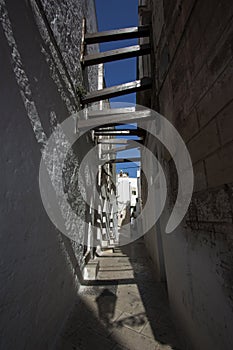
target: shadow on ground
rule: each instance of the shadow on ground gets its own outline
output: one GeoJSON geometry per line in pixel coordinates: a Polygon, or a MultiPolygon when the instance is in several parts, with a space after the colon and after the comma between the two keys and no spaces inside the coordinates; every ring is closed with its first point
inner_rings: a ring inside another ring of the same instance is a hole
{"type": "Polygon", "coordinates": [[[62,334],[57,345],[56,349],[69,350],[74,349],[87,350],[96,349],[112,350],[122,349],[139,350],[143,349],[150,350],[162,350],[181,349],[175,330],[171,315],[165,286],[161,283],[155,281],[153,272],[144,246],[143,238],[129,245],[116,249],[114,253],[110,252],[99,258],[100,268],[98,275],[98,281],[94,281],[93,285],[80,286],[77,302],[62,334]]]}

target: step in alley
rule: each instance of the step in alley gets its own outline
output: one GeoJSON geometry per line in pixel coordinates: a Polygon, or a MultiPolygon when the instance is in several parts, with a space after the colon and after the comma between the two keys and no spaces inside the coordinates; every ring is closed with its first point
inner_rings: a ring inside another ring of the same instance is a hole
{"type": "Polygon", "coordinates": [[[141,239],[129,245],[113,250],[106,250],[101,257],[97,258],[99,262],[99,269],[97,277],[97,281],[90,281],[90,285],[80,287],[79,294],[77,298],[77,302],[67,322],[64,330],[58,341],[57,349],[68,350],[110,349],[151,350],[164,350],[181,349],[172,318],[167,297],[165,285],[154,280],[153,273],[148,256],[145,249],[143,239],[141,239]]]}

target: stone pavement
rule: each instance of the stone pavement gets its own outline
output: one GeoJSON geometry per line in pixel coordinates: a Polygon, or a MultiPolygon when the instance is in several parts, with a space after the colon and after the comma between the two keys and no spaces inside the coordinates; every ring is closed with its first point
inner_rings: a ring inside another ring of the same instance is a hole
{"type": "Polygon", "coordinates": [[[153,277],[154,272],[151,268],[142,239],[134,243],[111,252],[105,252],[103,257],[98,258],[100,264],[100,268],[98,274],[98,282],[95,281],[92,286],[81,286],[79,293],[79,298],[69,319],[63,333],[60,338],[56,349],[69,350],[89,350],[93,349],[110,350],[122,350],[126,349],[135,350],[162,350],[181,349],[177,337],[171,317],[166,291],[164,285],[155,281],[153,277]]]}

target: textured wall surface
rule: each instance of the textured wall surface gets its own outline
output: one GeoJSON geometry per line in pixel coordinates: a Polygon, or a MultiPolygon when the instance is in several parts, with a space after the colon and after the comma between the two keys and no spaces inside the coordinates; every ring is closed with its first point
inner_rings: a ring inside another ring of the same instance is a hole
{"type": "MultiPolygon", "coordinates": [[[[76,297],[79,284],[75,273],[76,265],[82,261],[83,247],[74,243],[59,233],[50,221],[43,207],[39,192],[38,173],[41,155],[47,140],[54,130],[58,138],[64,137],[59,128],[59,123],[80,108],[76,91],[83,84],[79,59],[80,55],[81,21],[84,15],[87,19],[88,32],[97,29],[94,4],[93,0],[29,1],[0,0],[0,41],[1,45],[0,56],[1,69],[0,90],[1,120],[1,190],[0,281],[0,349],[47,349],[52,347],[76,297]]],[[[56,183],[56,156],[47,160],[48,170],[53,172],[52,183],[56,183]]],[[[97,70],[93,68],[90,75],[89,89],[97,89],[97,70]]],[[[79,162],[74,159],[69,170],[74,174],[79,162]]],[[[64,219],[71,227],[69,212],[64,219]]],[[[82,236],[82,227],[78,227],[82,236]]],[[[96,46],[90,50],[97,50],[96,46]]]]}
{"type": "MultiPolygon", "coordinates": [[[[180,0],[175,1],[159,0],[150,0],[151,18],[153,34],[153,53],[152,76],[154,83],[152,107],[168,118],[181,134],[188,148],[193,162],[195,181],[194,194],[190,208],[181,226],[171,235],[162,234],[167,283],[170,300],[178,320],[178,324],[186,335],[187,348],[204,349],[233,349],[233,316],[232,269],[233,255],[232,251],[233,233],[233,198],[232,194],[233,168],[232,152],[233,148],[233,121],[232,117],[233,99],[233,49],[232,45],[233,35],[233,5],[231,0],[219,1],[180,0]]],[[[169,179],[169,202],[171,209],[177,194],[176,173],[172,160],[160,158],[169,179]]],[[[158,235],[155,227],[153,239],[150,232],[145,239],[149,247],[155,242],[158,235]]],[[[160,228],[163,233],[169,212],[169,208],[161,219],[160,228]]],[[[159,271],[158,256],[152,255],[154,262],[159,271]]]]}

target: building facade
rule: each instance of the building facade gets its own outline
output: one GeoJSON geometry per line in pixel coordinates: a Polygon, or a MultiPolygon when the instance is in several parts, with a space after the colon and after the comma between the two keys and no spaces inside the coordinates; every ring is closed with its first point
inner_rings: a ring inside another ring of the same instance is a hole
{"type": "MultiPolygon", "coordinates": [[[[233,230],[232,193],[233,171],[232,155],[233,135],[231,131],[233,123],[232,114],[233,58],[231,45],[233,28],[232,22],[233,8],[231,1],[179,1],[150,0],[140,2],[139,15],[141,24],[151,23],[152,63],[142,59],[139,68],[139,74],[143,75],[149,72],[153,80],[152,96],[138,93],[138,103],[148,106],[165,116],[176,128],[185,142],[192,159],[194,174],[194,191],[190,207],[183,221],[174,232],[168,235],[164,233],[167,221],[175,202],[177,191],[177,176],[175,166],[168,152],[149,135],[145,139],[145,145],[155,153],[167,176],[168,193],[167,204],[162,216],[154,227],[145,235],[145,241],[154,265],[157,279],[166,282],[170,301],[174,312],[178,329],[184,334],[183,338],[187,349],[232,349],[233,343],[232,282],[232,238],[233,230]]],[[[150,215],[154,215],[152,207],[150,215]]],[[[147,187],[142,185],[142,189],[147,187]]]]}

